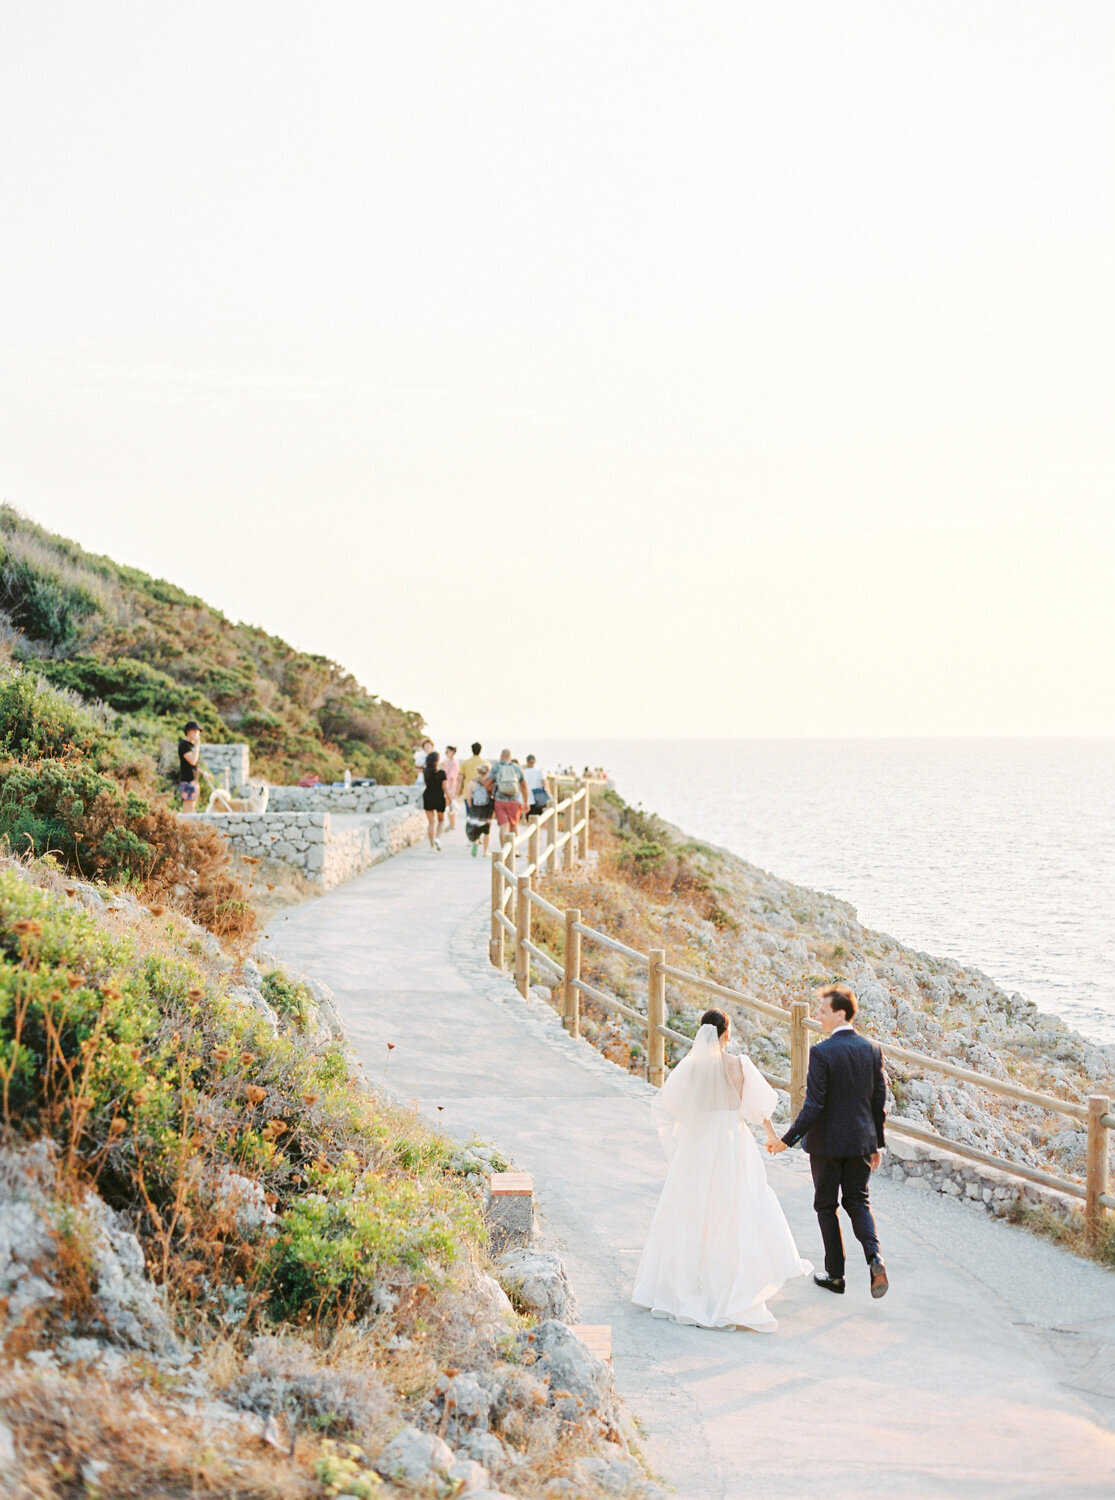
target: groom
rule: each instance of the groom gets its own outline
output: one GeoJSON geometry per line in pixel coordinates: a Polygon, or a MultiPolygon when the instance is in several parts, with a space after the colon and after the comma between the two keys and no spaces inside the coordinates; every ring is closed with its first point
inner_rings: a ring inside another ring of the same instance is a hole
{"type": "Polygon", "coordinates": [[[881,1048],[856,1033],[852,1024],[858,1008],[854,992],[847,986],[837,984],[820,991],[819,1021],[825,1038],[811,1049],[805,1102],[794,1123],[781,1140],[768,1142],[768,1151],[775,1156],[803,1139],[810,1161],[815,1190],[814,1202],[825,1250],[825,1276],[814,1275],[816,1284],[838,1294],[845,1291],[845,1252],[837,1214],[838,1195],[869,1263],[871,1297],[882,1298],[889,1288],[885,1267],[880,1257],[876,1227],[869,1200],[869,1175],[879,1164],[884,1138],[886,1085],[881,1048]]]}

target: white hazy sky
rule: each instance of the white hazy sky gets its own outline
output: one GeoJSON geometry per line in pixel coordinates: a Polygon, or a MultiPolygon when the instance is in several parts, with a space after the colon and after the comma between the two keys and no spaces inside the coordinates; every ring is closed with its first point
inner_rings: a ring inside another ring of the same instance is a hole
{"type": "Polygon", "coordinates": [[[0,494],[23,512],[93,548],[179,582],[227,611],[343,661],[369,686],[461,741],[495,720],[529,735],[1115,734],[1115,85],[1115,8],[1106,0],[819,3],[282,3],[1,0],[0,57],[0,494]]]}

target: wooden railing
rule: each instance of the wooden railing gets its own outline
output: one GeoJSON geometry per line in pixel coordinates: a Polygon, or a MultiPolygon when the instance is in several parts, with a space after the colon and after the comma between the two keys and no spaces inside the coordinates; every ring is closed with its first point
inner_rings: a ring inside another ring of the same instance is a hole
{"type": "MultiPolygon", "coordinates": [[[[492,853],[490,958],[502,971],[507,968],[509,941],[515,982],[524,998],[529,992],[531,963],[561,985],[563,1026],[574,1036],[579,1035],[582,997],[637,1024],[646,1034],[647,1081],[660,1088],[666,1076],[666,1041],[690,1048],[693,1039],[668,1025],[666,979],[743,1008],[790,1030],[790,1077],[763,1074],[772,1085],[788,1092],[795,1116],[805,1099],[810,1034],[821,1031],[805,999],[795,999],[788,1009],[753,998],[693,972],[670,965],[662,948],[644,953],[582,922],[579,908],[563,909],[546,900],[536,887],[539,878],[560,868],[571,870],[587,858],[591,787],[582,783],[492,853]],[[616,953],[647,970],[647,1007],[646,1014],[582,978],[582,948],[585,941],[616,953]],[[565,932],[562,963],[532,941],[532,912],[538,910],[555,920],[565,932]],[[525,845],[528,863],[520,869],[519,856],[525,845]]],[[[1115,1196],[1108,1191],[1109,1134],[1115,1127],[1110,1098],[1094,1094],[1082,1102],[1062,1099],[888,1042],[880,1044],[885,1057],[918,1069],[935,1072],[1083,1123],[1087,1131],[1085,1181],[1076,1182],[940,1135],[914,1122],[891,1116],[888,1131],[1023,1180],[1054,1189],[1083,1203],[1087,1243],[1093,1248],[1102,1237],[1108,1210],[1115,1209],[1115,1196]]]]}

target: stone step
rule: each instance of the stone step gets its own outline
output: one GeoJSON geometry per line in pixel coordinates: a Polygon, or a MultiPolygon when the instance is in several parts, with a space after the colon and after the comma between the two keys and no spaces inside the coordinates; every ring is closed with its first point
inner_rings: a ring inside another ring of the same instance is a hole
{"type": "Polygon", "coordinates": [[[531,1174],[523,1172],[492,1173],[489,1179],[489,1195],[485,1210],[485,1219],[493,1252],[497,1254],[508,1249],[529,1247],[532,1241],[534,1225],[533,1180],[531,1174]]]}

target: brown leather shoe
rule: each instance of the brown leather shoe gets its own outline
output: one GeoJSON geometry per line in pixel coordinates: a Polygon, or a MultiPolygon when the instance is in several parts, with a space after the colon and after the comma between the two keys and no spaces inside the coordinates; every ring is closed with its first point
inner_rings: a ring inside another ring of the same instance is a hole
{"type": "Polygon", "coordinates": [[[879,1299],[886,1295],[889,1285],[885,1266],[881,1259],[877,1257],[869,1263],[870,1279],[870,1291],[872,1298],[879,1299]]]}

